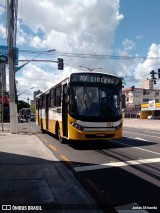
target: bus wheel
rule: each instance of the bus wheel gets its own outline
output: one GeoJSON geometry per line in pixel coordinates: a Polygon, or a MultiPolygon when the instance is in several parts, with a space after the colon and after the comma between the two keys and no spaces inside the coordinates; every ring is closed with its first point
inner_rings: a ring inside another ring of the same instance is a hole
{"type": "Polygon", "coordinates": [[[62,142],[62,144],[65,143],[65,139],[61,137],[60,132],[60,128],[58,124],[57,133],[57,137],[61,144],[62,142]]]}
{"type": "Polygon", "coordinates": [[[41,129],[40,127],[42,133],[45,133],[45,129],[44,131],[42,121],[41,119],[41,126],[40,124],[41,129]]]}
{"type": "Polygon", "coordinates": [[[44,131],[43,127],[41,127],[41,132],[44,133],[45,133],[45,129],[44,131]]]}

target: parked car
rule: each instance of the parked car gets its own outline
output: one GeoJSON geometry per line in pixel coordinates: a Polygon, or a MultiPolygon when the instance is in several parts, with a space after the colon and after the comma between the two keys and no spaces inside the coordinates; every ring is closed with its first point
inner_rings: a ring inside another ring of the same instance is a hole
{"type": "Polygon", "coordinates": [[[147,119],[153,119],[153,115],[148,115],[147,119]]]}
{"type": "Polygon", "coordinates": [[[28,122],[30,115],[28,114],[23,114],[19,113],[18,116],[18,122],[22,123],[27,122],[28,122]]]}
{"type": "Polygon", "coordinates": [[[149,119],[155,119],[155,116],[151,115],[150,115],[146,118],[149,119]]]}
{"type": "Polygon", "coordinates": [[[35,121],[35,115],[36,114],[32,113],[30,115],[30,121],[35,121]]]}

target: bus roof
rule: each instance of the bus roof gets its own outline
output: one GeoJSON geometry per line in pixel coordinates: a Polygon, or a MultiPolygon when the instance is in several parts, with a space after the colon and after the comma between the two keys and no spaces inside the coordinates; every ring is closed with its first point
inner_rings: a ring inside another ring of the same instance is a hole
{"type": "Polygon", "coordinates": [[[46,93],[52,88],[56,86],[62,82],[66,80],[67,80],[67,77],[69,79],[72,74],[88,74],[88,73],[92,74],[90,73],[95,74],[100,74],[112,76],[120,79],[122,78],[116,76],[116,75],[108,73],[95,71],[91,71],[87,70],[89,71],[83,71],[73,72],[67,75],[57,82],[52,86],[48,88],[41,93],[36,96],[36,98],[40,97],[42,95],[40,94],[45,94],[46,93]]]}

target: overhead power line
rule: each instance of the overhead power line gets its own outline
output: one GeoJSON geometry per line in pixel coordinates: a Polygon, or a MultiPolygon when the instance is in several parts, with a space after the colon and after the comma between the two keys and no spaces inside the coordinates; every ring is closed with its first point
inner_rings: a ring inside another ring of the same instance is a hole
{"type": "MultiPolygon", "coordinates": [[[[155,57],[139,56],[124,56],[116,55],[100,54],[90,54],[84,53],[86,54],[80,53],[73,53],[57,52],[57,51],[53,53],[49,53],[45,52],[47,53],[44,52],[44,54],[49,55],[55,55],[55,56],[57,55],[65,57],[69,57],[82,58],[86,58],[103,59],[110,59],[114,60],[121,59],[129,60],[138,59],[138,60],[143,59],[147,59],[156,60],[160,59],[160,57],[155,57]]],[[[22,52],[24,54],[32,54],[40,52],[42,52],[42,50],[38,51],[32,50],[21,50],[18,52],[22,52]]]]}

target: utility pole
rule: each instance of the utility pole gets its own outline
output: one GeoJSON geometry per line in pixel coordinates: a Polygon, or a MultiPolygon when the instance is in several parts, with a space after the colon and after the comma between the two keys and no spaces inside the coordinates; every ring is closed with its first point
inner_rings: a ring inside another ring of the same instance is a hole
{"type": "Polygon", "coordinates": [[[14,29],[15,23],[14,12],[15,4],[14,6],[15,1],[13,0],[7,0],[7,5],[8,23],[8,55],[9,73],[9,96],[10,114],[10,133],[15,134],[17,134],[18,130],[17,128],[18,126],[17,109],[17,105],[15,99],[15,78],[14,61],[15,55],[13,46],[14,44],[14,29]]]}
{"type": "Polygon", "coordinates": [[[3,112],[4,114],[4,92],[5,82],[4,84],[5,80],[4,82],[5,78],[4,80],[5,73],[4,75],[5,71],[5,63],[0,63],[0,84],[1,82],[0,89],[1,100],[0,104],[1,108],[0,110],[1,114],[1,119],[0,117],[2,128],[2,132],[4,132],[4,126],[3,124],[4,120],[3,122],[4,116],[3,112]]]}

